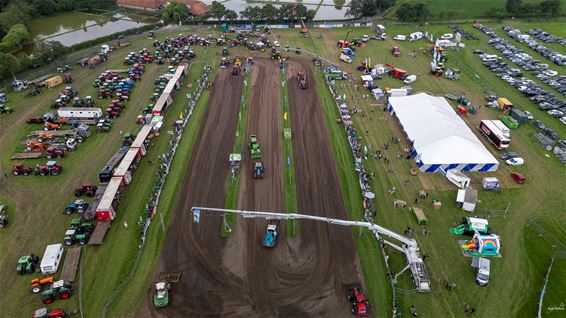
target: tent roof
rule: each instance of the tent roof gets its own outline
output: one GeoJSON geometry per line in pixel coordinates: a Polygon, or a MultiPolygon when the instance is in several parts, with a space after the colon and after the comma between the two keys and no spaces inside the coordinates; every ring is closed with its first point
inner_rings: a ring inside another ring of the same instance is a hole
{"type": "Polygon", "coordinates": [[[485,147],[466,124],[443,97],[430,96],[426,92],[413,95],[398,97],[390,97],[389,102],[407,134],[410,140],[414,141],[414,146],[423,164],[448,164],[471,163],[480,164],[491,163],[498,164],[497,160],[485,147]]]}

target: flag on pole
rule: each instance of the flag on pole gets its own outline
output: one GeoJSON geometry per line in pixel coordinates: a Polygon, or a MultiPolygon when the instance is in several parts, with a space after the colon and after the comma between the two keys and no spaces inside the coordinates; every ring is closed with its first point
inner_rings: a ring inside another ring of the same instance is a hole
{"type": "Polygon", "coordinates": [[[284,115],[284,119],[286,122],[287,118],[287,112],[285,112],[284,115]]]}
{"type": "Polygon", "coordinates": [[[193,220],[195,223],[199,223],[200,219],[200,211],[199,209],[195,209],[193,212],[193,220]]]}
{"type": "Polygon", "coordinates": [[[183,120],[183,116],[182,111],[179,116],[179,119],[182,120],[183,120]]]}
{"type": "Polygon", "coordinates": [[[287,161],[288,166],[290,166],[291,162],[291,160],[290,156],[288,156],[287,161]]]}

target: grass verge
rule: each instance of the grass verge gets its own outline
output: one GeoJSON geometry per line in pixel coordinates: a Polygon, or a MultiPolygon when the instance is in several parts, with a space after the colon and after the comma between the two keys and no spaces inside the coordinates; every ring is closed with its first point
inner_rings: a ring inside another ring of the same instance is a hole
{"type": "MultiPolygon", "coordinates": [[[[284,138],[283,143],[284,180],[284,187],[285,209],[287,212],[297,213],[297,205],[296,188],[294,170],[292,166],[293,161],[292,140],[284,138]]],[[[283,130],[288,129],[291,133],[291,127],[288,100],[288,92],[286,82],[286,74],[281,71],[281,89],[280,100],[282,108],[283,126],[283,130]]],[[[286,231],[288,236],[295,237],[298,233],[298,223],[294,220],[286,220],[286,231]]]]}
{"type": "MultiPolygon", "coordinates": [[[[240,105],[240,110],[238,116],[238,120],[236,132],[236,136],[233,149],[233,153],[237,153],[242,154],[242,160],[243,162],[246,133],[247,121],[249,110],[249,99],[251,80],[249,75],[250,71],[244,71],[244,84],[242,93],[242,97],[240,105]]],[[[224,208],[229,209],[236,209],[238,199],[240,178],[239,175],[233,176],[229,174],[226,181],[226,191],[224,208]]],[[[232,213],[224,213],[225,221],[227,225],[222,224],[220,230],[220,235],[223,237],[227,237],[231,235],[231,229],[235,221],[235,215],[232,213]]]]}

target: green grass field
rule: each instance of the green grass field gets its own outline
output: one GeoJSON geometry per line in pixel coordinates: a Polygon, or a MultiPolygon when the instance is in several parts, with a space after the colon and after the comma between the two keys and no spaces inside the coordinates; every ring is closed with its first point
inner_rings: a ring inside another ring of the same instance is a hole
{"type": "MultiPolygon", "coordinates": [[[[371,159],[363,164],[377,176],[372,185],[377,197],[377,223],[401,233],[408,225],[417,228],[416,238],[424,252],[431,256],[426,262],[432,281],[432,293],[403,295],[414,287],[407,273],[400,276],[397,286],[399,304],[404,316],[409,316],[409,307],[414,304],[422,317],[463,317],[463,304],[469,303],[476,307],[478,317],[531,317],[536,314],[538,299],[551,257],[557,249],[528,225],[531,217],[536,216],[538,224],[559,241],[566,242],[564,224],[566,173],[554,156],[536,145],[533,135],[536,129],[528,123],[512,131],[512,149],[525,158],[526,165],[513,170],[503,164],[495,175],[502,181],[504,188],[501,193],[479,192],[478,215],[510,208],[506,217],[491,217],[490,223],[503,240],[502,257],[492,261],[492,278],[489,286],[482,288],[475,284],[469,258],[463,258],[455,241],[465,238],[450,235],[447,230],[465,214],[454,205],[456,189],[438,175],[422,174],[414,178],[408,173],[414,162],[395,158],[402,146],[394,145],[384,154],[391,159],[391,174],[382,161],[371,159]],[[428,214],[430,235],[423,237],[414,217],[407,209],[393,209],[393,196],[387,191],[394,185],[397,189],[396,196],[411,203],[422,187],[443,204],[442,210],[432,210],[431,199],[417,202],[428,214]],[[513,184],[508,175],[510,171],[519,171],[527,175],[527,184],[520,186],[513,184]],[[439,282],[445,279],[457,285],[455,292],[447,291],[439,282]]],[[[17,256],[32,252],[40,255],[48,242],[59,242],[70,219],[60,213],[71,197],[73,187],[82,181],[93,180],[103,164],[114,153],[121,141],[120,131],[136,130],[134,118],[148,102],[153,78],[165,72],[156,65],[149,65],[142,81],[137,84],[127,110],[107,135],[95,134],[68,158],[62,160],[66,170],[58,179],[33,177],[0,179],[0,200],[8,203],[12,225],[0,232],[0,271],[8,288],[0,290],[0,312],[11,317],[25,316],[42,305],[38,297],[29,295],[28,282],[31,276],[20,277],[13,273],[17,256]]],[[[373,64],[390,62],[419,77],[412,90],[443,94],[465,95],[475,105],[484,103],[484,91],[489,90],[506,97],[521,108],[530,111],[562,136],[566,136],[566,126],[538,110],[536,106],[481,65],[481,60],[470,52],[477,48],[493,53],[482,33],[465,24],[466,29],[480,37],[479,41],[466,41],[466,50],[448,50],[448,66],[461,69],[463,77],[457,82],[428,75],[430,55],[421,52],[425,42],[374,41],[358,51],[353,65],[342,65],[352,74],[359,75],[354,66],[363,58],[371,57],[373,64]],[[395,58],[388,52],[393,44],[401,47],[401,57],[395,58]],[[406,53],[416,51],[416,58],[406,53]]],[[[101,248],[87,248],[83,266],[82,302],[84,317],[100,317],[105,302],[131,269],[139,244],[138,221],[151,190],[157,165],[148,165],[147,160],[155,160],[166,148],[168,137],[165,133],[157,139],[138,169],[118,210],[118,215],[101,248]]],[[[194,112],[174,160],[161,199],[157,217],[149,230],[145,248],[135,275],[110,306],[107,317],[134,317],[146,298],[178,192],[190,158],[210,92],[205,91],[194,112]]],[[[362,219],[362,200],[352,158],[343,127],[335,123],[339,113],[318,69],[316,82],[323,108],[345,200],[351,219],[362,219]]],[[[369,232],[354,230],[365,282],[376,317],[391,314],[391,286],[386,276],[384,263],[376,242],[369,232]]],[[[355,128],[362,133],[362,142],[376,149],[401,133],[394,121],[377,106],[374,99],[354,98],[362,94],[352,85],[338,82],[338,91],[348,96],[348,106],[362,109],[365,115],[354,116],[355,128]]],[[[0,162],[4,170],[12,164],[9,159],[27,132],[39,127],[9,125],[11,118],[41,114],[60,89],[32,98],[23,98],[21,94],[9,94],[16,112],[8,116],[0,115],[0,162]]],[[[342,29],[332,30],[310,30],[311,38],[305,39],[295,31],[276,31],[281,43],[317,52],[337,62],[335,42],[346,34],[342,29]]],[[[219,51],[215,48],[197,47],[198,60],[193,65],[166,118],[165,132],[186,102],[185,94],[197,88],[185,86],[199,79],[203,65],[219,61],[219,51]]],[[[557,259],[551,273],[543,311],[546,316],[561,317],[565,313],[552,309],[566,301],[563,287],[566,261],[557,259]]],[[[132,42],[132,47],[112,54],[112,61],[94,70],[78,69],[73,72],[81,97],[94,92],[91,82],[103,69],[119,67],[122,55],[151,43],[147,38],[132,42]]],[[[463,119],[473,127],[483,118],[497,118],[500,114],[495,110],[483,108],[477,114],[463,119]]],[[[393,271],[398,272],[404,265],[404,257],[396,251],[388,250],[393,271]]],[[[419,26],[387,26],[390,35],[415,31],[419,26]]],[[[428,31],[438,35],[450,31],[447,24],[428,25],[428,31]]],[[[54,304],[69,309],[78,308],[78,296],[54,304]]],[[[399,87],[405,85],[395,79],[385,78],[377,83],[382,87],[399,87]]],[[[558,22],[536,25],[548,31],[558,30],[558,22]]],[[[355,28],[352,37],[373,33],[370,29],[355,28]]],[[[475,188],[484,174],[471,174],[475,188]]],[[[530,26],[513,21],[525,31],[530,26]]],[[[495,155],[499,154],[489,145],[485,145],[495,155]]]]}
{"type": "MultiPolygon", "coordinates": [[[[404,0],[402,1],[398,1],[396,7],[405,2],[412,3],[421,3],[425,4],[431,13],[432,19],[449,19],[453,20],[478,18],[491,16],[491,13],[496,11],[501,12],[505,12],[506,0],[483,0],[465,1],[443,0],[404,0]]],[[[566,1],[562,0],[562,14],[566,13],[566,1]]],[[[524,3],[539,3],[542,1],[536,0],[525,0],[524,3]]],[[[394,10],[387,15],[394,17],[394,10]]]]}

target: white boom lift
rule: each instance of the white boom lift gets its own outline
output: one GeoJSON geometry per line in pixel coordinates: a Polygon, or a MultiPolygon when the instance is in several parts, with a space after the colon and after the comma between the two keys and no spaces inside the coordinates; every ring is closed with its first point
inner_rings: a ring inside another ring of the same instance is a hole
{"type": "Polygon", "coordinates": [[[224,213],[234,213],[239,214],[246,218],[284,219],[303,219],[326,222],[325,223],[346,226],[357,226],[369,228],[379,239],[383,235],[392,238],[401,242],[401,246],[383,239],[384,242],[390,246],[405,254],[407,265],[399,273],[395,275],[395,279],[409,268],[411,271],[413,280],[419,292],[430,292],[430,279],[424,263],[419,253],[419,248],[416,240],[408,238],[395,232],[370,222],[354,221],[345,220],[316,216],[302,214],[253,211],[228,209],[201,207],[194,207],[190,210],[194,213],[204,211],[224,213]]]}

